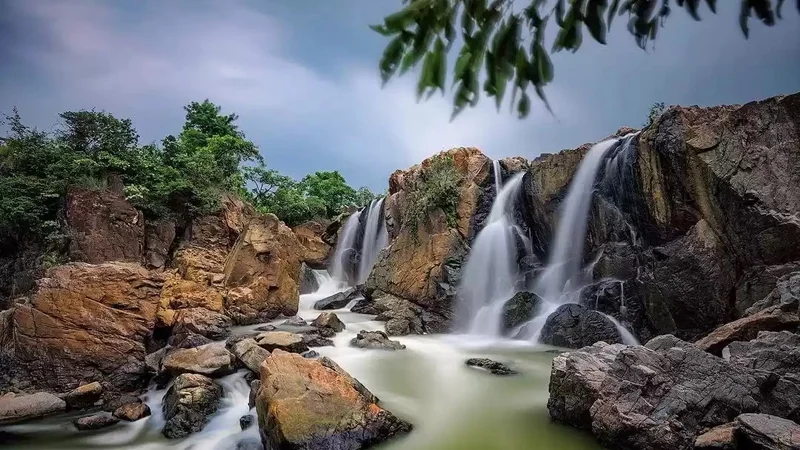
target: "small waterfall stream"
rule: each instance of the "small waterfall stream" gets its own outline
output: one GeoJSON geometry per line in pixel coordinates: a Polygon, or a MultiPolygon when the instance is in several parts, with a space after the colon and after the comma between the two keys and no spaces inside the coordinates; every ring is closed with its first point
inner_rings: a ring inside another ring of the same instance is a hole
{"type": "Polygon", "coordinates": [[[388,234],[383,219],[383,212],[384,198],[380,198],[372,201],[366,210],[367,214],[361,251],[361,257],[359,263],[357,284],[364,283],[367,279],[377,258],[379,251],[386,247],[388,239],[388,234]]]}
{"type": "Polygon", "coordinates": [[[351,266],[350,262],[353,258],[354,246],[356,240],[360,216],[362,212],[361,210],[350,215],[339,231],[339,233],[333,259],[330,266],[329,271],[334,279],[343,282],[349,279],[348,270],[351,266]]]}
{"type": "Polygon", "coordinates": [[[383,210],[384,198],[374,200],[364,208],[350,216],[340,230],[332,262],[329,271],[334,280],[343,286],[361,284],[365,282],[377,259],[378,253],[388,244],[388,235],[384,221],[383,210]]]}

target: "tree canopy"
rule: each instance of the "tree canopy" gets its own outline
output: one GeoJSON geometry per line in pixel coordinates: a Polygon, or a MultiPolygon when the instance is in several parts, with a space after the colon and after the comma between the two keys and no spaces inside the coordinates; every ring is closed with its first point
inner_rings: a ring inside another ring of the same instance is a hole
{"type": "MultiPolygon", "coordinates": [[[[451,87],[454,93],[452,119],[468,107],[473,107],[479,102],[481,87],[487,97],[494,98],[498,110],[510,90],[510,104],[522,119],[529,114],[531,106],[530,90],[550,109],[544,87],[554,79],[554,67],[549,54],[564,50],[575,52],[582,46],[584,29],[597,42],[605,45],[607,32],[617,16],[627,15],[627,29],[639,47],[646,49],[672,12],[671,0],[525,0],[525,9],[515,9],[514,0],[403,0],[404,8],[384,18],[384,23],[370,27],[389,39],[379,63],[380,74],[384,83],[418,65],[422,65],[417,85],[417,98],[428,98],[437,91],[445,92],[448,76],[447,54],[455,47],[460,47],[452,72],[451,87]],[[554,22],[559,29],[552,43],[546,43],[545,30],[549,22],[554,22]]],[[[774,25],[781,15],[785,0],[741,0],[739,4],[739,25],[745,37],[749,35],[750,18],[754,18],[768,26],[774,25]]],[[[697,0],[675,0],[676,6],[684,9],[696,20],[700,21],[700,10],[705,8],[716,14],[718,4],[734,8],[735,1],[697,0]]],[[[796,2],[800,12],[800,0],[796,2]]]]}

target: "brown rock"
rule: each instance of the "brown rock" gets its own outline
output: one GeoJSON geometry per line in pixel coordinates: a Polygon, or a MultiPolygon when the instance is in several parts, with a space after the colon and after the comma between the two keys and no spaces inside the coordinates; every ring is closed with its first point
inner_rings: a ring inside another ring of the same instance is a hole
{"type": "Polygon", "coordinates": [[[13,361],[33,385],[61,391],[77,387],[84,380],[104,380],[110,390],[135,390],[145,383],[145,342],[154,326],[159,294],[163,281],[162,275],[148,271],[139,265],[124,263],[111,263],[96,265],[81,263],[72,263],[50,269],[46,278],[39,281],[39,288],[27,304],[19,304],[14,311],[11,338],[8,346],[13,352],[13,361]]]}
{"type": "Polygon", "coordinates": [[[397,434],[409,431],[412,427],[377,405],[378,399],[329,359],[312,360],[278,350],[261,366],[261,386],[257,395],[256,404],[263,443],[266,448],[303,448],[309,450],[337,449],[344,450],[355,450],[378,444],[397,434]]]}
{"type": "Polygon", "coordinates": [[[145,266],[151,269],[157,269],[164,268],[169,260],[171,247],[176,235],[175,222],[169,219],[165,219],[154,223],[149,223],[145,225],[145,238],[144,242],[145,248],[144,260],[145,266]]]}
{"type": "Polygon", "coordinates": [[[179,274],[172,274],[166,280],[161,295],[158,313],[158,322],[160,326],[173,326],[175,322],[175,316],[179,310],[198,308],[222,314],[224,307],[224,298],[220,291],[212,286],[194,281],[182,279],[179,274]]]}
{"type": "Polygon", "coordinates": [[[131,422],[136,421],[151,415],[151,410],[147,404],[140,402],[135,402],[122,405],[113,412],[113,416],[119,419],[131,422]]]}
{"type": "Polygon", "coordinates": [[[796,329],[800,323],[797,312],[786,312],[775,306],[757,313],[723,325],[718,328],[694,344],[699,348],[719,356],[724,348],[734,341],[748,341],[756,338],[761,331],[779,331],[796,329]]]}
{"type": "Polygon", "coordinates": [[[326,259],[332,248],[329,244],[324,241],[322,237],[326,230],[327,225],[317,221],[309,221],[292,228],[303,250],[302,260],[312,269],[324,269],[326,266],[326,259]]]}
{"type": "Polygon", "coordinates": [[[225,304],[227,313],[238,323],[254,323],[274,318],[281,314],[292,316],[297,313],[299,294],[300,266],[302,257],[300,244],[295,234],[272,214],[254,216],[240,235],[225,264],[225,286],[230,289],[225,304]]]}
{"type": "Polygon", "coordinates": [[[340,332],[344,330],[345,326],[338,317],[335,313],[326,312],[320,314],[311,324],[312,326],[320,328],[327,328],[331,329],[336,332],[340,332]]]}
{"type": "Polygon", "coordinates": [[[728,423],[713,428],[697,437],[694,442],[694,450],[736,450],[734,439],[734,428],[733,423],[728,423]]]}
{"type": "Polygon", "coordinates": [[[65,395],[64,399],[69,409],[77,409],[91,406],[98,400],[99,400],[103,392],[103,388],[99,382],[95,382],[83,385],[82,385],[65,395]]]}
{"type": "Polygon", "coordinates": [[[143,215],[125,200],[124,196],[110,190],[102,191],[72,187],[67,194],[65,212],[68,231],[70,238],[70,260],[97,264],[112,261],[139,261],[143,255],[144,233],[144,222],[143,215]]]}
{"type": "Polygon", "coordinates": [[[268,331],[258,335],[255,339],[258,343],[258,345],[272,352],[276,350],[282,350],[288,352],[301,353],[309,349],[301,335],[284,331],[268,331]]]}
{"type": "Polygon", "coordinates": [[[52,394],[43,392],[26,395],[17,395],[10,393],[0,396],[0,424],[9,424],[43,417],[65,411],[67,405],[63,400],[52,394]]]}
{"type": "Polygon", "coordinates": [[[185,373],[192,373],[210,376],[222,376],[232,373],[235,369],[235,357],[225,348],[225,344],[220,342],[208,344],[198,347],[183,349],[178,349],[167,354],[162,363],[164,370],[173,375],[177,375],[185,373]]]}
{"type": "Polygon", "coordinates": [[[113,416],[107,413],[99,413],[94,415],[83,417],[78,419],[73,422],[75,427],[79,430],[83,431],[94,430],[110,427],[120,422],[120,419],[113,416]]]}
{"type": "Polygon", "coordinates": [[[800,425],[790,420],[765,414],[742,414],[735,419],[734,432],[738,448],[743,449],[774,450],[795,450],[800,449],[800,425]]]}
{"type": "Polygon", "coordinates": [[[191,308],[178,310],[175,316],[174,325],[170,341],[170,345],[177,345],[188,336],[192,334],[203,336],[211,340],[220,340],[226,338],[230,332],[229,328],[232,324],[230,318],[222,314],[202,308],[191,308]]]}
{"type": "Polygon", "coordinates": [[[218,409],[223,390],[221,386],[205,376],[186,373],[177,377],[172,385],[165,395],[163,401],[163,411],[166,422],[162,431],[166,437],[172,439],[185,437],[194,432],[202,430],[208,422],[208,417],[218,409]]]}
{"type": "Polygon", "coordinates": [[[232,347],[232,352],[245,366],[255,373],[259,372],[261,363],[270,355],[269,351],[259,346],[255,339],[248,338],[235,343],[232,347]]]}

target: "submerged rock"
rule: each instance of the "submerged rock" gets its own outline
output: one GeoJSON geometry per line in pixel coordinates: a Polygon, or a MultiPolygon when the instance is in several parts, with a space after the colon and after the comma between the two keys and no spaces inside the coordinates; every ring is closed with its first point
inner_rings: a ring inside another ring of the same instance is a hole
{"type": "Polygon", "coordinates": [[[259,345],[271,352],[277,349],[297,353],[301,353],[308,350],[308,346],[304,341],[302,335],[281,331],[268,331],[260,334],[255,338],[259,345]]]}
{"type": "Polygon", "coordinates": [[[470,358],[464,363],[468,366],[483,369],[488,371],[495,375],[513,375],[519,373],[502,363],[486,358],[470,358]]]}
{"type": "Polygon", "coordinates": [[[172,375],[177,375],[185,373],[192,373],[210,376],[223,376],[234,372],[235,368],[235,357],[225,347],[225,343],[219,342],[188,349],[178,349],[173,351],[166,356],[163,361],[163,368],[172,375]]]}
{"type": "Polygon", "coordinates": [[[309,333],[302,335],[303,341],[308,347],[335,346],[333,340],[320,336],[322,335],[309,333]]]}
{"type": "Polygon", "coordinates": [[[379,406],[377,398],[330,359],[310,360],[277,349],[261,368],[261,385],[256,402],[262,439],[265,448],[292,448],[310,450],[353,450],[365,448],[383,442],[397,434],[410,431],[411,425],[399,419],[379,406]]]}
{"type": "Polygon", "coordinates": [[[322,313],[310,324],[313,326],[319,328],[327,328],[332,330],[335,332],[340,332],[345,329],[345,325],[338,317],[335,313],[322,313]]]}
{"type": "Polygon", "coordinates": [[[53,394],[42,392],[38,393],[23,395],[17,395],[10,393],[0,396],[0,424],[9,424],[43,417],[54,414],[60,413],[66,410],[66,402],[53,394]]]}
{"type": "Polygon", "coordinates": [[[406,346],[396,341],[389,339],[386,333],[379,331],[369,331],[363,330],[358,333],[356,337],[351,340],[350,345],[354,347],[368,349],[395,350],[401,350],[406,348],[406,346]]]}
{"type": "Polygon", "coordinates": [[[253,423],[255,419],[255,418],[252,414],[248,414],[243,416],[239,419],[240,429],[244,430],[250,427],[253,423]]]}
{"type": "Polygon", "coordinates": [[[148,405],[142,402],[135,402],[122,405],[113,412],[113,416],[122,420],[131,422],[136,421],[151,415],[151,411],[148,405]]]}
{"type": "Polygon", "coordinates": [[[579,304],[567,304],[561,306],[547,318],[542,329],[540,341],[545,344],[568,348],[581,348],[602,341],[608,343],[622,343],[622,337],[614,324],[606,317],[600,313],[590,310],[579,304]]]}
{"type": "Polygon", "coordinates": [[[175,380],[173,385],[166,393],[163,400],[163,411],[166,422],[162,431],[165,437],[172,439],[185,437],[192,433],[202,430],[208,421],[208,417],[218,409],[220,399],[223,393],[222,387],[209,378],[199,374],[187,373],[178,376],[175,380]]]}
{"type": "Polygon", "coordinates": [[[320,357],[319,353],[313,350],[310,350],[305,352],[301,353],[301,356],[305,358],[311,359],[315,359],[320,357]]]}
{"type": "Polygon", "coordinates": [[[110,427],[120,422],[120,419],[113,416],[107,413],[100,413],[97,414],[77,419],[73,423],[76,428],[81,431],[94,430],[110,427]]]}
{"type": "Polygon", "coordinates": [[[303,317],[298,316],[294,316],[284,321],[281,325],[288,326],[303,327],[308,325],[307,321],[302,318],[303,317]]]}
{"type": "Polygon", "coordinates": [[[513,297],[506,302],[503,308],[502,323],[503,332],[507,332],[529,321],[534,317],[539,304],[541,300],[537,295],[531,292],[517,292],[513,297]]]}

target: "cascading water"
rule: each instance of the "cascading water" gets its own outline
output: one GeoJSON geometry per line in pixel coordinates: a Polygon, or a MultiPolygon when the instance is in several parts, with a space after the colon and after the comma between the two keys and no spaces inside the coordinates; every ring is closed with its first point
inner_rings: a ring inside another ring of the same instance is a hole
{"type": "MultiPolygon", "coordinates": [[[[499,336],[501,331],[501,318],[504,304],[513,296],[520,274],[516,261],[517,241],[522,235],[513,218],[515,204],[522,182],[524,172],[515,175],[499,191],[483,229],[479,232],[474,241],[463,271],[458,291],[460,311],[460,317],[466,321],[465,328],[470,335],[499,336]]],[[[497,185],[502,179],[496,175],[497,185]]]]}
{"type": "Polygon", "coordinates": [[[357,236],[360,214],[361,216],[361,210],[350,215],[341,229],[340,229],[333,260],[331,263],[329,271],[335,281],[346,283],[349,278],[347,271],[351,265],[353,247],[357,236]]]}
{"type": "Polygon", "coordinates": [[[378,253],[387,245],[388,235],[383,219],[383,213],[384,198],[380,198],[372,201],[366,210],[367,214],[361,251],[361,257],[359,262],[358,277],[358,284],[364,283],[368,277],[377,258],[378,253]]]}
{"type": "Polygon", "coordinates": [[[495,179],[495,190],[496,196],[499,196],[500,191],[502,187],[502,172],[499,160],[493,160],[493,172],[495,179]]]}

